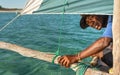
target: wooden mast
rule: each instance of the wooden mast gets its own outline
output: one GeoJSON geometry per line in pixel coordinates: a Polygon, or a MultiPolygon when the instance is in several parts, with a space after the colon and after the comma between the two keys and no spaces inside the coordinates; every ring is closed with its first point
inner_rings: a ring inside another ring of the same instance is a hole
{"type": "Polygon", "coordinates": [[[113,28],[112,26],[113,34],[113,62],[114,60],[113,65],[113,71],[114,73],[112,74],[116,75],[120,75],[120,0],[114,0],[114,9],[113,16],[114,14],[113,19],[113,28]]]}

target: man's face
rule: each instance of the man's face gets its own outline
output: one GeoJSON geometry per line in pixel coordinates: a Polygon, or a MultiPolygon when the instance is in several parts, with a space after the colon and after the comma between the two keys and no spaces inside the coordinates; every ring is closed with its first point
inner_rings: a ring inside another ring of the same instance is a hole
{"type": "Polygon", "coordinates": [[[89,25],[89,26],[99,30],[102,28],[102,20],[99,20],[102,18],[95,15],[91,16],[93,15],[90,16],[87,16],[86,19],[86,24],[89,25]]]}

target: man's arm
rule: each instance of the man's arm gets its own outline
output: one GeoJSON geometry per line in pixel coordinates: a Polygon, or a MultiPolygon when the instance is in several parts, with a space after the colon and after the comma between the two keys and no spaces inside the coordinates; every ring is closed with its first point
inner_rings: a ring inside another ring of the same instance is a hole
{"type": "Polygon", "coordinates": [[[112,40],[112,38],[104,37],[102,37],[97,40],[91,45],[87,48],[81,52],[77,54],[73,55],[66,55],[59,57],[58,61],[60,65],[67,67],[70,67],[70,65],[77,62],[81,59],[83,59],[92,55],[101,51],[108,46],[109,46],[109,45],[112,40]]]}
{"type": "Polygon", "coordinates": [[[106,37],[102,37],[97,40],[91,45],[87,48],[81,52],[80,52],[78,57],[80,58],[78,59],[82,59],[90,56],[99,52],[103,50],[108,46],[109,46],[109,45],[112,40],[112,38],[106,37]]]}

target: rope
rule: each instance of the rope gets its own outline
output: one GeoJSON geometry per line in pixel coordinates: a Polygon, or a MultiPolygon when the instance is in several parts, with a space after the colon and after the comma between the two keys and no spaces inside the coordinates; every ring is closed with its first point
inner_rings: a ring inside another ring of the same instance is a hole
{"type": "Polygon", "coordinates": [[[84,75],[87,69],[88,67],[89,69],[89,65],[81,64],[80,63],[78,70],[77,71],[77,75],[84,75]]]}
{"type": "MultiPolygon", "coordinates": [[[[59,36],[60,34],[58,42],[58,48],[56,52],[56,54],[60,55],[60,50],[61,38],[61,30],[59,28],[59,36]]],[[[68,1],[66,0],[64,2],[63,14],[62,17],[62,22],[61,20],[62,24],[61,22],[62,26],[64,23],[64,19],[65,7],[68,3],[68,1]]]]}
{"type": "MultiPolygon", "coordinates": [[[[76,72],[76,75],[84,75],[87,69],[90,68],[95,70],[99,70],[97,66],[91,66],[89,63],[89,65],[83,62],[84,63],[79,63],[78,67],[79,65],[79,67],[76,72]]],[[[76,67],[77,67],[77,66],[76,65],[76,67]]]]}
{"type": "Polygon", "coordinates": [[[79,67],[77,70],[76,75],[84,75],[87,69],[90,68],[97,70],[98,70],[97,66],[93,66],[89,63],[93,60],[91,59],[93,58],[89,57],[84,59],[75,67],[79,67]]]}
{"type": "Polygon", "coordinates": [[[90,63],[89,62],[93,59],[91,58],[85,58],[87,59],[83,59],[76,67],[80,67],[77,69],[76,75],[84,75],[86,71],[89,67],[91,67],[90,63]]]}
{"type": "MultiPolygon", "coordinates": [[[[90,63],[89,62],[93,59],[91,58],[87,58],[83,60],[81,60],[83,61],[79,63],[76,67],[80,66],[79,67],[77,71],[76,75],[84,75],[85,71],[86,73],[87,68],[91,67],[90,63]]],[[[55,54],[55,57],[53,57],[52,62],[53,64],[55,60],[60,54],[60,50],[61,38],[61,30],[59,30],[59,35],[58,44],[58,48],[55,54]]],[[[64,24],[64,13],[66,12],[65,7],[67,4],[69,7],[68,0],[65,0],[64,3],[63,14],[62,19],[61,23],[62,22],[61,24],[64,24]]]]}
{"type": "MultiPolygon", "coordinates": [[[[52,62],[53,64],[57,56],[59,56],[61,54],[60,51],[61,38],[61,30],[59,28],[59,35],[58,44],[58,48],[56,52],[55,53],[55,57],[53,57],[52,62]]],[[[63,13],[62,18],[61,24],[63,25],[64,23],[64,16],[65,10],[65,6],[68,5],[68,0],[65,0],[64,3],[63,13]]]]}
{"type": "Polygon", "coordinates": [[[4,29],[14,21],[20,16],[20,14],[15,17],[5,25],[1,28],[0,27],[0,31],[2,31],[4,29]]]}

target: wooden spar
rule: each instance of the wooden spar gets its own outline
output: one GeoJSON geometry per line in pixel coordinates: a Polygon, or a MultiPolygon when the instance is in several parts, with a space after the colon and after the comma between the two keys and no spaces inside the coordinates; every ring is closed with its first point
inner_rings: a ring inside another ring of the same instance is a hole
{"type": "Polygon", "coordinates": [[[47,54],[44,52],[39,52],[39,51],[26,48],[13,44],[4,42],[0,42],[0,48],[3,49],[9,50],[15,52],[16,52],[22,55],[22,56],[35,58],[49,62],[53,61],[52,60],[52,58],[50,58],[55,56],[51,54],[47,54]]]}
{"type": "MultiPolygon", "coordinates": [[[[45,52],[41,52],[39,51],[26,48],[13,44],[9,43],[3,42],[0,41],[0,48],[3,49],[9,50],[15,52],[16,52],[22,55],[22,56],[35,58],[41,60],[49,62],[52,62],[52,60],[55,55],[46,53],[45,52]]],[[[98,71],[88,68],[86,72],[85,71],[85,75],[108,75],[110,74],[100,71],[98,71]]],[[[78,64],[74,64],[72,65],[71,66],[71,70],[72,68],[75,72],[76,71],[78,67],[75,68],[75,66],[78,64]]],[[[55,64],[59,64],[57,62],[57,58],[55,61],[55,64]]]]}
{"type": "Polygon", "coordinates": [[[120,0],[114,0],[114,10],[113,15],[114,13],[113,20],[113,28],[112,26],[113,30],[112,28],[113,32],[113,62],[114,60],[113,65],[113,74],[116,75],[120,75],[120,0]]]}

